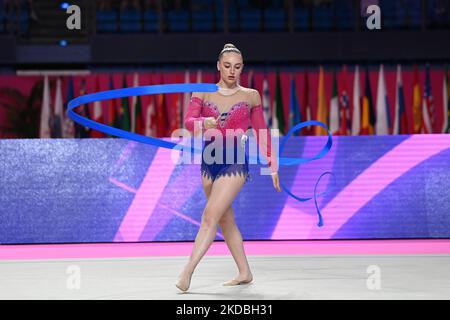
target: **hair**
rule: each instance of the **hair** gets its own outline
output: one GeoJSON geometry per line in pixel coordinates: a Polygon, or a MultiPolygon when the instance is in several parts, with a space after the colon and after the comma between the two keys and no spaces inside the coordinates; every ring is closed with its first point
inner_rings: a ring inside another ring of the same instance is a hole
{"type": "Polygon", "coordinates": [[[241,51],[234,45],[230,43],[226,43],[223,48],[218,57],[218,60],[220,60],[223,54],[227,52],[235,52],[239,54],[243,57],[241,51]]]}

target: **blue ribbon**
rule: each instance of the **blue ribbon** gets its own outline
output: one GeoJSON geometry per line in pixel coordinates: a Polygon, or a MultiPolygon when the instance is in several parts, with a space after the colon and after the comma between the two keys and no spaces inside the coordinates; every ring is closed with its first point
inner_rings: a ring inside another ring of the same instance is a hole
{"type": "MultiPolygon", "coordinates": [[[[289,130],[287,134],[282,140],[280,146],[280,164],[287,165],[295,165],[304,164],[321,158],[325,156],[330,150],[332,146],[332,135],[328,128],[324,123],[317,121],[306,121],[298,124],[293,127],[289,130]],[[314,156],[307,158],[282,158],[281,155],[284,149],[286,143],[288,139],[292,134],[294,132],[310,125],[315,126],[319,126],[325,129],[328,133],[328,137],[326,145],[322,149],[319,153],[314,156]]],[[[323,226],[323,218],[317,203],[317,197],[323,195],[327,193],[327,191],[322,192],[321,194],[317,195],[317,187],[322,177],[327,174],[334,176],[331,172],[325,172],[320,175],[315,184],[313,197],[301,198],[293,194],[284,184],[280,179],[280,185],[283,190],[289,195],[299,201],[304,202],[310,200],[314,198],[315,205],[319,220],[318,225],[319,227],[323,226]]]]}
{"type": "MultiPolygon", "coordinates": [[[[69,118],[81,125],[110,135],[160,147],[196,153],[202,153],[202,148],[196,148],[192,145],[188,146],[152,137],[149,137],[123,130],[88,119],[77,114],[73,109],[81,105],[97,101],[134,96],[152,94],[178,93],[193,92],[215,92],[220,88],[215,84],[198,83],[194,84],[187,83],[185,84],[171,84],[144,86],[111,90],[83,95],[69,101],[67,111],[69,118]]],[[[281,140],[279,163],[281,165],[297,165],[307,163],[323,157],[331,149],[332,143],[332,136],[326,125],[318,121],[306,121],[298,124],[289,130],[288,134],[281,140]],[[287,140],[292,134],[292,132],[308,126],[317,126],[325,128],[328,132],[328,141],[324,148],[315,156],[308,158],[282,158],[281,155],[287,140]]],[[[321,178],[326,174],[332,174],[329,172],[325,172],[317,180],[314,190],[314,196],[309,198],[300,198],[291,193],[289,189],[280,181],[281,188],[288,194],[299,201],[307,201],[314,198],[319,220],[318,226],[323,226],[323,219],[317,204],[317,197],[326,193],[316,194],[316,188],[321,178]]]]}

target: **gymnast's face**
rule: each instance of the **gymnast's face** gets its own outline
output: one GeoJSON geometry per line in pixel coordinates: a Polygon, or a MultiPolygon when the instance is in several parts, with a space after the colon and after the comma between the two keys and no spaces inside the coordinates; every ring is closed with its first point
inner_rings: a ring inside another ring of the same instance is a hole
{"type": "Polygon", "coordinates": [[[227,84],[227,86],[233,87],[238,81],[243,68],[243,64],[242,57],[239,53],[233,52],[227,52],[222,55],[221,59],[217,63],[217,67],[220,72],[220,76],[223,82],[227,84]]]}

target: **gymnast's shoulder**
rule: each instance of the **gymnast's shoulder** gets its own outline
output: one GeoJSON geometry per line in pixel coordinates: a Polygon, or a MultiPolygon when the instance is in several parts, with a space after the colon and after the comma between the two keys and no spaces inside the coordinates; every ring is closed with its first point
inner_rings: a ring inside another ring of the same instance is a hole
{"type": "Polygon", "coordinates": [[[257,106],[261,105],[261,97],[259,91],[255,89],[243,87],[244,93],[245,91],[247,95],[252,108],[257,106]]]}
{"type": "Polygon", "coordinates": [[[194,98],[198,98],[203,101],[204,97],[204,92],[192,92],[191,99],[194,98]]]}

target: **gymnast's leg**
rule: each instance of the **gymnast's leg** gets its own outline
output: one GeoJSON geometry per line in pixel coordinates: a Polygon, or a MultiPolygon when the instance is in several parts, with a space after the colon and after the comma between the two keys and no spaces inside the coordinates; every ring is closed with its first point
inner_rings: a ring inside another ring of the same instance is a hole
{"type": "MultiPolygon", "coordinates": [[[[231,205],[229,208],[221,218],[218,223],[228,247],[237,265],[239,273],[237,277],[234,279],[224,283],[224,285],[230,285],[236,282],[250,282],[253,278],[245,253],[241,234],[235,222],[233,209],[231,205]]],[[[204,177],[202,181],[205,194],[208,200],[209,199],[213,183],[211,179],[204,177]]]]}
{"type": "Polygon", "coordinates": [[[197,234],[192,252],[188,262],[181,273],[179,279],[176,285],[180,290],[185,291],[189,288],[191,277],[196,267],[209,248],[216,235],[218,227],[218,223],[221,218],[229,208],[245,182],[245,177],[242,175],[232,175],[230,176],[221,176],[216,179],[212,185],[210,195],[205,208],[203,212],[201,224],[200,228],[197,234]]]}
{"type": "Polygon", "coordinates": [[[237,265],[239,273],[237,277],[222,284],[224,285],[235,285],[241,283],[247,283],[253,281],[253,276],[250,269],[244,249],[242,236],[238,228],[234,218],[234,212],[231,206],[222,217],[219,221],[219,225],[222,231],[222,233],[229,249],[237,265]]]}

